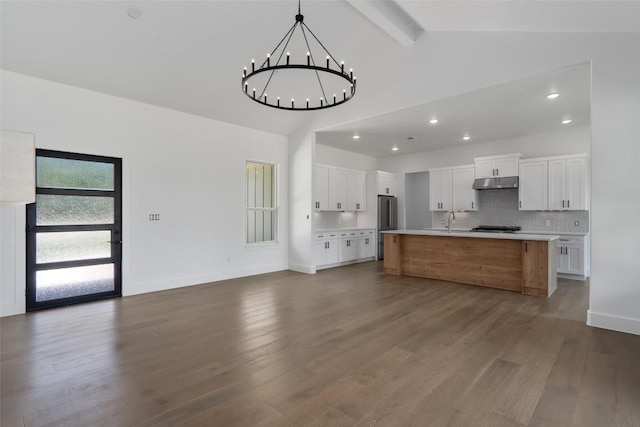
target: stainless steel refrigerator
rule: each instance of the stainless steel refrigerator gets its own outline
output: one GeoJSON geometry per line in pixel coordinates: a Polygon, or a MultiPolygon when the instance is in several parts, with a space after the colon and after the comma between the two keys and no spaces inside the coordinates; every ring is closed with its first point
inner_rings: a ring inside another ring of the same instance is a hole
{"type": "Polygon", "coordinates": [[[386,196],[380,195],[378,198],[378,229],[379,233],[378,240],[378,259],[381,260],[384,258],[384,236],[380,231],[397,230],[397,198],[392,196],[386,196]]]}

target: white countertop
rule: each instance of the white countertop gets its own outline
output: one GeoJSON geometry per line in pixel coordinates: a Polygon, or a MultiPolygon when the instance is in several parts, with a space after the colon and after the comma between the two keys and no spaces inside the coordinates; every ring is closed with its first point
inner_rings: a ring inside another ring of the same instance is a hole
{"type": "Polygon", "coordinates": [[[359,231],[372,230],[376,230],[375,227],[362,227],[360,228],[327,228],[317,229],[313,232],[319,233],[334,232],[340,232],[359,231]]]}
{"type": "Polygon", "coordinates": [[[459,231],[454,230],[450,233],[446,230],[397,230],[381,231],[381,233],[398,234],[421,235],[451,237],[483,238],[488,239],[519,240],[550,241],[554,241],[560,237],[557,235],[533,234],[517,233],[519,234],[507,233],[487,233],[481,232],[459,231]]]}

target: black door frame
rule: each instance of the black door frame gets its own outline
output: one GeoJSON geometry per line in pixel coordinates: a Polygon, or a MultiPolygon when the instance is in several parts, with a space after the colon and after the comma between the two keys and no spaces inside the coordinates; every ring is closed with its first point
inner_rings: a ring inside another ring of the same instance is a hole
{"type": "Polygon", "coordinates": [[[43,194],[77,196],[105,196],[114,198],[114,224],[36,226],[36,203],[28,204],[26,211],[26,311],[41,309],[122,296],[122,159],[118,158],[40,149],[36,149],[36,156],[98,162],[103,163],[112,163],[114,167],[114,190],[98,190],[55,188],[40,188],[36,186],[36,194],[43,194]],[[36,272],[44,270],[85,266],[114,263],[114,290],[111,291],[38,302],[36,300],[36,272]],[[106,231],[110,231],[111,256],[107,258],[55,262],[36,264],[36,232],[90,231],[106,231]]]}

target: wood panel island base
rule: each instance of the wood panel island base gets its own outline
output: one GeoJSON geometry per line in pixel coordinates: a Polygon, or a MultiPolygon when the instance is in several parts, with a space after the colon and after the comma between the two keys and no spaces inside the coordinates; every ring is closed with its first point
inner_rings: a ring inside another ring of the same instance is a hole
{"type": "Polygon", "coordinates": [[[424,230],[395,230],[384,233],[384,273],[428,278],[516,291],[526,295],[549,296],[554,292],[557,286],[556,273],[556,236],[524,234],[506,234],[455,232],[450,233],[424,230]]]}

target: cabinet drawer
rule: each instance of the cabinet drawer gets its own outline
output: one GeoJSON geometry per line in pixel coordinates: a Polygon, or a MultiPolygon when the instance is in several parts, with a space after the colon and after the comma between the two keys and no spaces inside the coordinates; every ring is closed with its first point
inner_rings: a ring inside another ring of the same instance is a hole
{"type": "Polygon", "coordinates": [[[339,235],[335,232],[320,232],[315,234],[315,239],[317,240],[321,240],[334,239],[339,235]]]}
{"type": "Polygon", "coordinates": [[[584,237],[582,236],[560,236],[560,237],[557,241],[559,246],[560,245],[583,245],[584,243],[584,237]]]}

